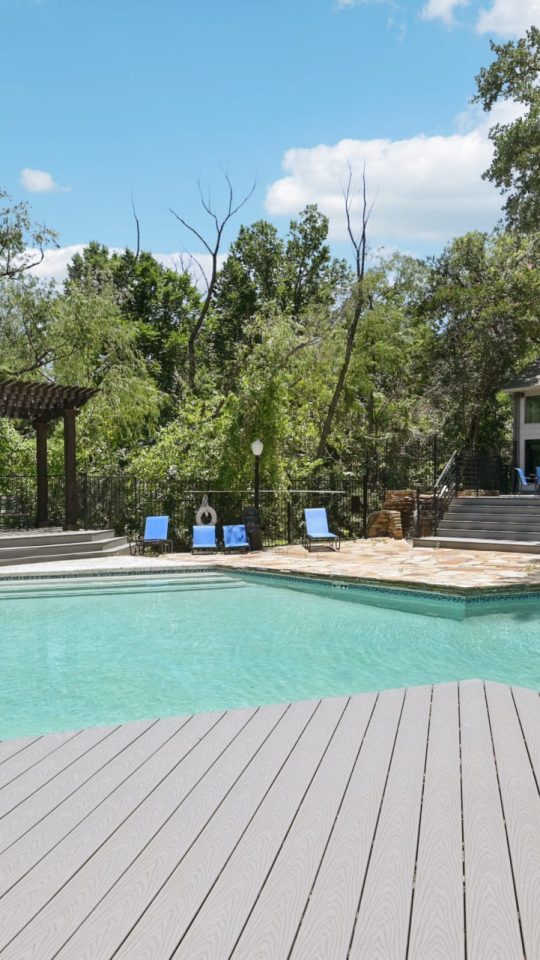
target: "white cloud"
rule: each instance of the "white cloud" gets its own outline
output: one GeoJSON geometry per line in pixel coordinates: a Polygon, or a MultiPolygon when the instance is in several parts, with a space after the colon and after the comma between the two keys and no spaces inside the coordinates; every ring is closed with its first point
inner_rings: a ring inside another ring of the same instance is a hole
{"type": "MultiPolygon", "coordinates": [[[[474,13],[471,6],[472,0],[426,0],[420,11],[421,18],[425,20],[439,20],[447,26],[451,26],[455,23],[454,15],[459,8],[471,7],[471,13],[468,19],[469,26],[475,25],[476,31],[481,34],[487,33],[506,37],[523,36],[526,30],[532,25],[540,26],[540,0],[484,0],[485,6],[481,6],[481,0],[474,0],[474,13]]],[[[397,10],[404,11],[403,4],[393,0],[337,0],[337,8],[341,10],[359,6],[365,6],[373,4],[386,4],[397,10]]]]}
{"type": "MultiPolygon", "coordinates": [[[[67,265],[77,253],[82,254],[85,244],[78,244],[56,249],[49,249],[45,251],[44,260],[31,270],[32,275],[40,279],[51,280],[60,283],[64,280],[67,274],[67,265]]],[[[25,252],[37,259],[39,256],[39,251],[30,249],[25,252]]]]}
{"type": "Polygon", "coordinates": [[[24,168],[21,172],[20,181],[23,187],[30,192],[40,193],[63,192],[68,192],[71,188],[67,187],[62,187],[57,183],[49,172],[30,168],[24,168]]]}
{"type": "Polygon", "coordinates": [[[480,10],[476,26],[479,33],[488,33],[506,36],[523,36],[525,32],[531,25],[540,26],[540,0],[494,0],[489,8],[480,10]]]}
{"type": "Polygon", "coordinates": [[[469,5],[469,0],[428,0],[421,12],[422,19],[430,20],[439,19],[443,21],[446,25],[451,26],[454,21],[454,12],[457,8],[469,5]]]}
{"type": "MultiPolygon", "coordinates": [[[[52,280],[60,285],[66,278],[68,265],[76,254],[83,254],[86,244],[76,244],[55,249],[46,250],[43,261],[31,270],[33,276],[45,280],[52,280]]],[[[194,282],[201,290],[205,290],[205,285],[201,271],[202,270],[206,277],[210,277],[211,265],[210,255],[205,253],[185,254],[178,252],[171,253],[155,253],[154,256],[163,266],[181,272],[185,267],[191,274],[194,282]],[[202,269],[199,269],[190,256],[195,257],[202,269]]],[[[35,259],[39,259],[39,251],[30,249],[25,251],[35,259]]],[[[227,254],[220,254],[218,258],[218,264],[220,268],[226,260],[227,254]]],[[[111,252],[123,253],[123,248],[109,248],[111,252]]]]}
{"type": "Polygon", "coordinates": [[[491,161],[492,147],[488,137],[489,127],[496,122],[505,122],[517,115],[516,105],[503,104],[495,109],[487,119],[474,110],[460,115],[457,132],[447,136],[428,136],[420,134],[407,139],[394,141],[386,139],[361,140],[345,139],[334,145],[323,144],[310,148],[287,150],[283,162],[286,176],[275,181],[267,190],[266,207],[270,214],[282,216],[295,214],[308,203],[315,203],[330,217],[330,234],[333,240],[346,240],[343,189],[351,168],[358,187],[365,162],[368,196],[375,201],[369,229],[370,241],[384,244],[417,247],[439,244],[470,229],[491,229],[499,218],[502,200],[493,186],[480,177],[491,161]]]}

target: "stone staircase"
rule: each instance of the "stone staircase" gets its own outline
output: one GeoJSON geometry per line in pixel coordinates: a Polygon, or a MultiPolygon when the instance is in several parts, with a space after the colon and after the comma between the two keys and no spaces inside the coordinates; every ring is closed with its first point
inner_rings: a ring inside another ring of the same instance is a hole
{"type": "Polygon", "coordinates": [[[129,545],[126,537],[116,536],[114,530],[90,530],[68,531],[41,529],[25,531],[3,531],[0,535],[0,567],[15,564],[28,564],[55,561],[76,560],[97,557],[107,558],[114,556],[129,554],[129,545]]]}
{"type": "Polygon", "coordinates": [[[436,536],[416,538],[412,541],[415,547],[440,547],[483,550],[500,550],[514,552],[540,553],[540,496],[532,495],[520,496],[495,496],[455,498],[451,503],[448,510],[439,524],[436,536]]]}

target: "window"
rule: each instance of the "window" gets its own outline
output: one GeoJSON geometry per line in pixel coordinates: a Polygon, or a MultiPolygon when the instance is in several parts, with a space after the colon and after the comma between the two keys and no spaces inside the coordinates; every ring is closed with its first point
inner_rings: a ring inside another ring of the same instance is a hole
{"type": "Polygon", "coordinates": [[[525,423],[540,423],[540,395],[536,396],[527,396],[525,399],[525,423]]]}
{"type": "Polygon", "coordinates": [[[525,472],[528,477],[535,477],[536,466],[540,466],[540,440],[525,440],[525,472]]]}

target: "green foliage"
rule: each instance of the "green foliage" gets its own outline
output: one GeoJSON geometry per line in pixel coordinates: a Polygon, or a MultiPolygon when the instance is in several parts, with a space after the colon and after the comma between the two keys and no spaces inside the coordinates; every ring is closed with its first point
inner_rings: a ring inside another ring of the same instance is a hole
{"type": "Polygon", "coordinates": [[[172,398],[181,392],[181,370],[186,361],[187,342],[194,316],[200,305],[200,296],[187,272],[177,272],[162,265],[149,253],[143,252],[138,255],[127,249],[121,254],[109,252],[105,247],[93,241],[81,254],[76,254],[68,268],[68,276],[65,287],[67,295],[72,295],[79,289],[89,293],[107,290],[113,295],[122,316],[133,324],[136,331],[138,345],[148,364],[159,388],[172,398]]]}
{"type": "MultiPolygon", "coordinates": [[[[273,487],[307,482],[317,467],[333,465],[343,472],[351,471],[373,441],[441,434],[443,445],[496,447],[507,440],[510,420],[509,403],[500,389],[515,370],[537,355],[540,342],[540,233],[472,233],[452,241],[440,256],[423,262],[403,255],[371,262],[360,283],[343,261],[332,258],[327,241],[328,223],[315,207],[308,205],[282,238],[274,226],[263,220],[241,228],[223,266],[190,355],[189,341],[201,317],[202,298],[187,272],[165,269],[150,253],[114,252],[95,242],[71,262],[64,290],[36,281],[25,271],[0,278],[0,379],[16,377],[99,388],[78,418],[79,466],[91,472],[112,473],[123,470],[142,478],[174,476],[232,487],[250,486],[253,474],[252,440],[263,440],[262,483],[273,487]],[[331,410],[330,426],[321,457],[321,426],[331,410]]],[[[0,471],[33,472],[34,454],[33,426],[0,420],[0,471]]],[[[49,448],[51,473],[62,472],[62,425],[51,426],[49,448]]],[[[25,229],[31,229],[29,214],[16,209],[12,216],[25,229]]]]}
{"type": "Polygon", "coordinates": [[[49,246],[57,246],[57,234],[53,230],[32,222],[28,205],[23,202],[14,204],[11,197],[4,190],[0,189],[0,280],[19,277],[33,265],[40,263],[43,259],[45,249],[49,246]]]}
{"type": "Polygon", "coordinates": [[[431,261],[431,275],[428,288],[419,303],[419,311],[432,327],[433,337],[426,376],[428,397],[442,429],[455,446],[467,443],[476,446],[493,444],[504,432],[494,413],[497,409],[497,396],[514,369],[535,356],[540,340],[540,236],[525,237],[512,234],[489,236],[479,233],[470,233],[453,241],[439,258],[431,261]]]}
{"type": "Polygon", "coordinates": [[[499,45],[492,42],[490,46],[496,57],[489,67],[482,69],[476,79],[478,91],[475,100],[483,105],[484,110],[490,111],[495,104],[505,100],[522,105],[523,115],[509,123],[494,125],[490,131],[490,138],[494,145],[494,155],[491,165],[484,175],[508,195],[505,205],[507,224],[524,231],[536,231],[540,229],[540,29],[532,25],[525,38],[499,45]]]}

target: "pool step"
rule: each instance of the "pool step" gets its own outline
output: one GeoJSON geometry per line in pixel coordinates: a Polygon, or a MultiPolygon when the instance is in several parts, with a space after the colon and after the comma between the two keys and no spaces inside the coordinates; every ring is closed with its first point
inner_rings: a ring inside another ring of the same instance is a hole
{"type": "Polygon", "coordinates": [[[44,532],[37,531],[10,534],[4,533],[0,536],[0,567],[19,564],[27,564],[67,560],[76,560],[97,557],[106,557],[129,554],[128,538],[116,536],[114,530],[103,530],[44,532]]]}
{"type": "Polygon", "coordinates": [[[248,585],[240,579],[218,574],[204,573],[199,576],[181,574],[169,579],[161,576],[147,576],[130,575],[122,577],[55,577],[39,580],[21,581],[15,578],[2,581],[0,575],[0,600],[57,596],[60,589],[63,595],[80,596],[95,592],[100,595],[113,595],[124,591],[130,594],[148,593],[191,592],[242,589],[248,585]]]}

